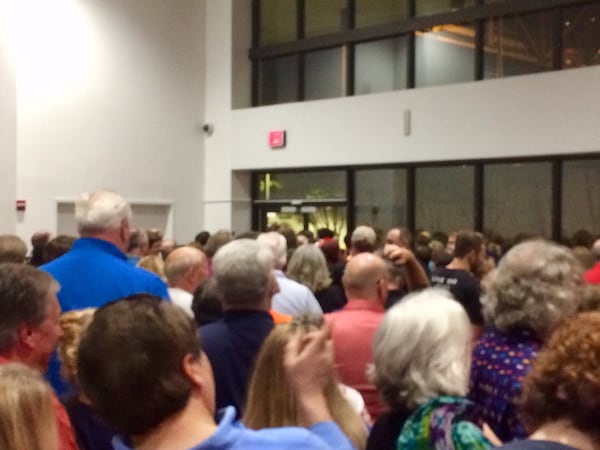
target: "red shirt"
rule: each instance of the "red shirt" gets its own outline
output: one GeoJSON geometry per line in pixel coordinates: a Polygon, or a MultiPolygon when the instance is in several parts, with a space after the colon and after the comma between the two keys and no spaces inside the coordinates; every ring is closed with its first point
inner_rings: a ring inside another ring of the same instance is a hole
{"type": "Polygon", "coordinates": [[[358,299],[351,299],[341,310],[324,315],[326,322],[330,325],[335,357],[335,362],[341,382],[359,391],[365,401],[366,407],[373,420],[384,411],[385,407],[381,401],[374,385],[368,381],[366,373],[367,367],[372,361],[372,348],[373,336],[385,313],[383,306],[370,301],[358,299]]]}
{"type": "MultiPolygon", "coordinates": [[[[52,399],[53,405],[57,419],[59,443],[59,450],[78,450],[78,448],[72,427],[67,413],[64,407],[52,391],[52,399]]],[[[17,361],[11,361],[1,356],[0,357],[0,364],[3,364],[13,362],[19,362],[17,361]]],[[[48,386],[50,390],[52,388],[48,386]]]]}
{"type": "Polygon", "coordinates": [[[600,263],[597,263],[594,267],[587,271],[584,275],[584,279],[587,283],[592,284],[600,284],[600,263]]]}

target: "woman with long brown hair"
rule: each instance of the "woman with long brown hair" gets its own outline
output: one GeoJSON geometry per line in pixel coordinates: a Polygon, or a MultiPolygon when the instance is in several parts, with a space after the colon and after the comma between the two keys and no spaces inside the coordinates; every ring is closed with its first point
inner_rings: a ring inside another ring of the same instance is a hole
{"type": "MultiPolygon", "coordinates": [[[[322,317],[314,315],[302,315],[295,318],[291,323],[276,326],[265,341],[257,359],[255,369],[249,386],[244,415],[242,420],[247,427],[257,429],[272,427],[293,426],[298,426],[300,422],[297,411],[295,398],[292,390],[286,381],[283,358],[285,348],[291,337],[298,334],[305,334],[320,328],[323,323],[322,317]]],[[[339,383],[332,372],[331,377],[325,388],[325,394],[333,419],[352,442],[357,450],[362,450],[366,447],[367,431],[365,423],[342,394],[339,383]]]]}

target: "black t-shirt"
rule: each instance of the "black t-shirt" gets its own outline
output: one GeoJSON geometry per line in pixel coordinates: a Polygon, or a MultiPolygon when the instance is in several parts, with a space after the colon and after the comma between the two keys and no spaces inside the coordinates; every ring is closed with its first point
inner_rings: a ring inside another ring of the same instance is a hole
{"type": "Polygon", "coordinates": [[[387,412],[379,415],[374,424],[368,437],[366,450],[396,450],[398,438],[403,427],[411,412],[403,410],[399,411],[387,412]]]}
{"type": "Polygon", "coordinates": [[[463,305],[469,317],[470,321],[473,325],[483,325],[483,318],[481,310],[480,293],[480,289],[479,282],[474,275],[465,270],[455,269],[443,268],[435,269],[431,278],[432,285],[448,288],[457,301],[463,305]]]}
{"type": "Polygon", "coordinates": [[[322,309],[324,313],[332,312],[341,309],[347,302],[346,298],[342,289],[338,286],[332,283],[330,286],[324,289],[315,292],[314,294],[322,309]]]}

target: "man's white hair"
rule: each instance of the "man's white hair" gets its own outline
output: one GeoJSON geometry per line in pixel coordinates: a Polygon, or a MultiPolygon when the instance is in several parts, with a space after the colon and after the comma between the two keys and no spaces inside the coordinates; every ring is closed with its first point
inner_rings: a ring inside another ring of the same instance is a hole
{"type": "Polygon", "coordinates": [[[284,236],[277,232],[267,232],[259,235],[256,240],[260,245],[268,247],[272,251],[274,265],[276,269],[282,269],[285,267],[287,260],[287,242],[284,236]]]}
{"type": "Polygon", "coordinates": [[[377,237],[376,239],[376,234],[373,228],[365,225],[357,226],[352,233],[351,238],[351,243],[359,242],[361,241],[369,244],[374,247],[376,243],[377,237]]]}
{"type": "Polygon", "coordinates": [[[409,295],[388,310],[375,334],[373,344],[373,364],[368,371],[369,376],[384,401],[392,410],[405,409],[412,409],[432,398],[440,395],[463,396],[467,393],[469,373],[471,328],[468,317],[463,307],[451,297],[449,291],[439,288],[429,288],[418,293],[409,295]]]}
{"type": "Polygon", "coordinates": [[[222,296],[223,305],[228,308],[242,308],[247,307],[252,308],[262,303],[270,288],[269,280],[273,265],[273,258],[269,249],[250,239],[239,239],[230,242],[219,249],[213,259],[213,272],[217,288],[222,296]]]}
{"type": "Polygon", "coordinates": [[[83,193],[75,205],[75,216],[78,227],[79,234],[90,234],[103,232],[112,229],[118,228],[124,219],[131,221],[131,208],[128,202],[120,195],[111,191],[103,190],[92,193],[83,193]]]}

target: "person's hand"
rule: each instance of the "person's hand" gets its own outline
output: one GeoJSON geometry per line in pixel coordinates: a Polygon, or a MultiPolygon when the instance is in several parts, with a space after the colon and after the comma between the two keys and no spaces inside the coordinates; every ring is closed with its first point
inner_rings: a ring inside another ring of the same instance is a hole
{"type": "Polygon", "coordinates": [[[414,255],[409,249],[399,246],[395,244],[386,244],[383,249],[383,253],[385,257],[392,261],[397,265],[401,265],[405,264],[410,261],[414,260],[414,255]]]}
{"type": "Polygon", "coordinates": [[[331,380],[333,367],[333,347],[329,335],[329,327],[325,324],[322,329],[303,335],[297,335],[292,337],[286,346],[284,352],[284,367],[288,383],[295,395],[300,425],[308,427],[319,422],[332,420],[324,393],[324,386],[331,380]]]}
{"type": "Polygon", "coordinates": [[[329,335],[329,327],[325,324],[322,329],[302,335],[293,336],[285,347],[284,360],[284,366],[289,383],[297,396],[322,393],[325,385],[331,377],[333,366],[333,347],[329,335]]]}

